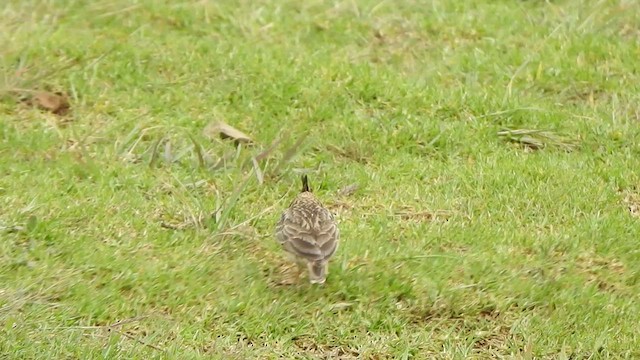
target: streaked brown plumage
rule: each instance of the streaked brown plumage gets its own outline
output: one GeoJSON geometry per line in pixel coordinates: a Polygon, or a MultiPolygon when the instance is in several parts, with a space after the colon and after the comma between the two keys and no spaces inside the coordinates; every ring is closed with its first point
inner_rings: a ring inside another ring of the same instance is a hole
{"type": "Polygon", "coordinates": [[[286,251],[291,254],[298,265],[307,267],[310,282],[321,284],[325,282],[328,271],[328,262],[337,249],[339,241],[339,231],[333,216],[312,193],[308,185],[307,175],[302,175],[302,190],[283,213],[276,227],[276,238],[286,251]]]}

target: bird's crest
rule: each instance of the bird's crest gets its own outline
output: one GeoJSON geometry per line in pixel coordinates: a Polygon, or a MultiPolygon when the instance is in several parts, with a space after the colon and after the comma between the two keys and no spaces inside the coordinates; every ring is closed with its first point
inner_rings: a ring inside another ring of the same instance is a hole
{"type": "Polygon", "coordinates": [[[308,183],[308,179],[306,174],[304,175],[302,175],[302,191],[300,192],[311,192],[311,190],[308,183]]]}

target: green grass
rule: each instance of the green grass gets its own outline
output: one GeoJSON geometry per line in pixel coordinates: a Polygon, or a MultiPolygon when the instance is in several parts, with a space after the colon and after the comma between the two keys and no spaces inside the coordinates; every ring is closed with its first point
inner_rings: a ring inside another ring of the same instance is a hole
{"type": "Polygon", "coordinates": [[[12,0],[0,8],[0,353],[9,358],[369,358],[640,358],[640,268],[638,204],[640,200],[640,16],[633,1],[333,1],[297,1],[105,2],[12,0]],[[338,216],[343,240],[324,286],[277,286],[287,262],[272,234],[275,222],[296,193],[301,171],[308,173],[317,194],[338,216]],[[70,96],[71,114],[61,117],[19,101],[35,90],[62,91],[70,96]],[[250,135],[256,145],[241,145],[202,134],[207,124],[222,120],[250,135]],[[357,183],[356,193],[339,197],[339,190],[357,183]]]}

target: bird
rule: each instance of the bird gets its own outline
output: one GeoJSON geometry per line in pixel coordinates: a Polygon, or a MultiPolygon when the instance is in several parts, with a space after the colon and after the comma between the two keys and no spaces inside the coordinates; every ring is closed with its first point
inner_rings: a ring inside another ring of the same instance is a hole
{"type": "Polygon", "coordinates": [[[290,256],[297,266],[299,276],[305,266],[307,267],[310,284],[324,284],[328,274],[328,263],[338,248],[340,233],[333,214],[326,208],[322,204],[311,191],[308,180],[307,175],[302,175],[302,190],[291,203],[289,207],[285,209],[276,225],[275,236],[282,247],[290,256]]]}

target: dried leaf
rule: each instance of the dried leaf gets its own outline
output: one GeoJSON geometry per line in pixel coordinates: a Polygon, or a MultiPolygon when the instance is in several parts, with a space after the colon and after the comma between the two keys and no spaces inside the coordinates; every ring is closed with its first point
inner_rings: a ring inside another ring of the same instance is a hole
{"type": "Polygon", "coordinates": [[[526,129],[503,129],[496,134],[510,142],[519,144],[530,150],[539,150],[548,146],[548,145],[568,151],[572,151],[577,146],[576,141],[556,134],[550,131],[526,129]]]}
{"type": "Polygon", "coordinates": [[[349,196],[353,194],[358,190],[359,186],[359,185],[354,183],[346,186],[342,188],[338,191],[338,195],[341,196],[349,196]]]}
{"type": "Polygon", "coordinates": [[[338,312],[349,308],[354,305],[352,304],[354,303],[346,302],[339,302],[329,306],[329,310],[334,312],[338,312]]]}
{"type": "Polygon", "coordinates": [[[221,122],[214,122],[210,123],[204,128],[203,133],[208,138],[212,139],[218,136],[223,139],[232,139],[236,144],[243,143],[248,144],[252,144],[253,140],[249,136],[237,129],[225,123],[220,121],[221,122]]]}
{"type": "Polygon", "coordinates": [[[33,104],[41,109],[48,111],[57,115],[64,115],[69,112],[70,106],[67,97],[63,94],[59,92],[57,93],[53,93],[45,91],[36,92],[32,99],[33,104]]]}
{"type": "Polygon", "coordinates": [[[525,135],[517,139],[514,138],[512,141],[517,142],[533,150],[537,150],[545,148],[545,144],[541,141],[535,138],[530,136],[525,135]]]}

